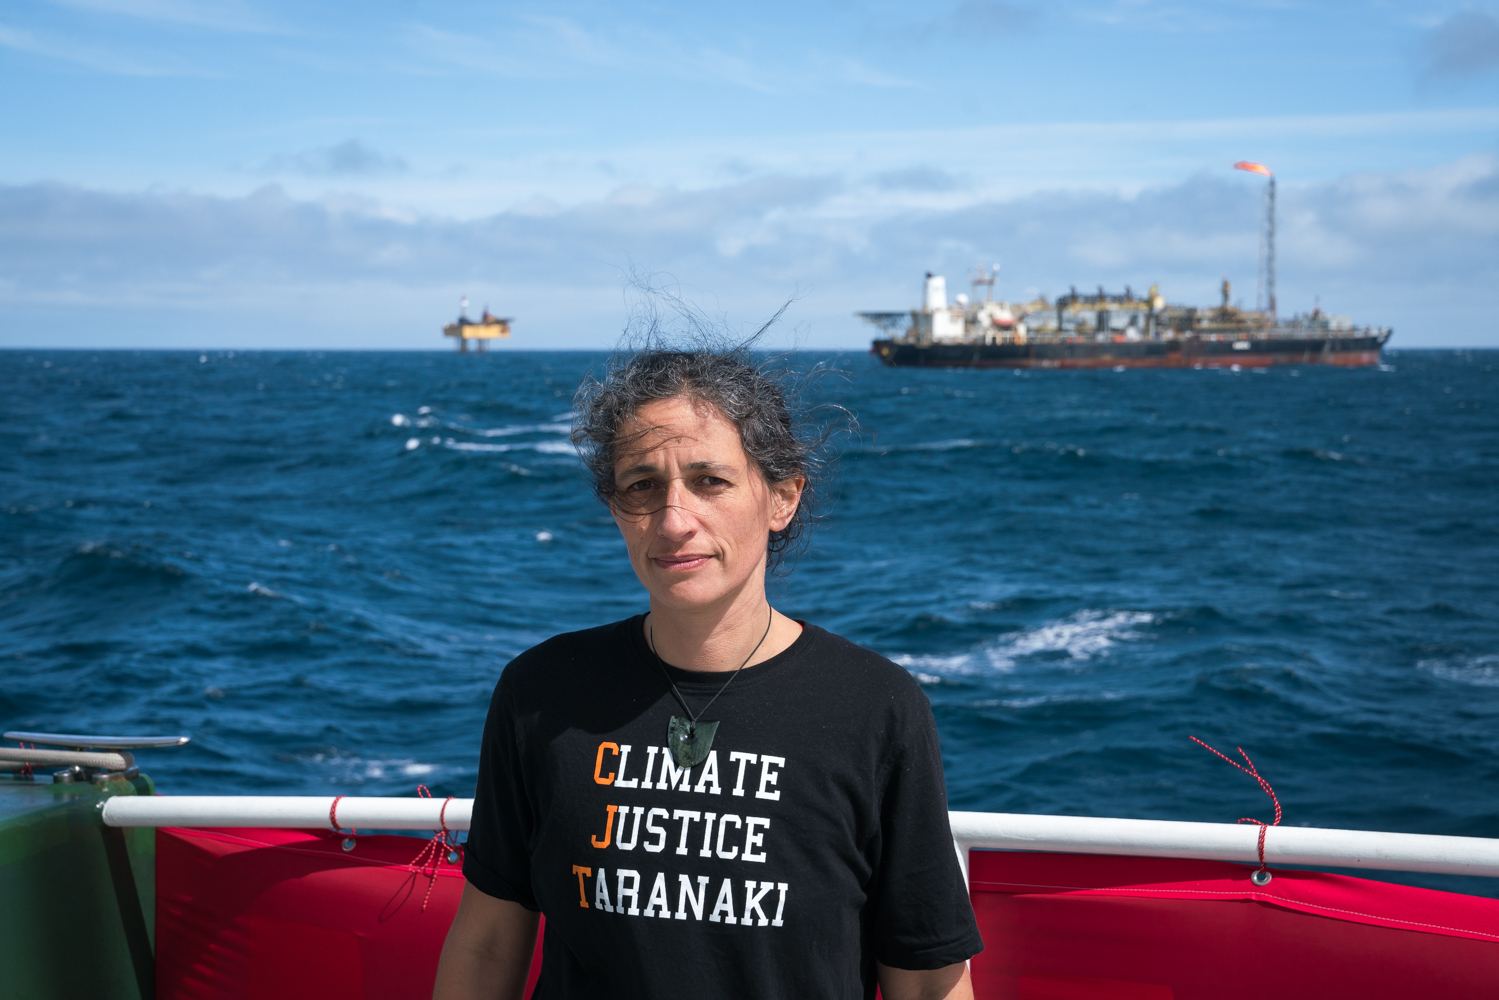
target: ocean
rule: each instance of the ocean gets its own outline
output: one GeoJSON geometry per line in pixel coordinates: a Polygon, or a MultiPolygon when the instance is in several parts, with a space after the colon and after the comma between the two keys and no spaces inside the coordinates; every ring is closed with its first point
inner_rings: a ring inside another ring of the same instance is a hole
{"type": "MultiPolygon", "coordinates": [[[[861,432],[837,439],[836,473],[807,549],[772,589],[775,605],[889,656],[915,674],[935,706],[953,808],[1228,822],[1272,813],[1256,783],[1188,740],[1195,735],[1230,755],[1241,745],[1276,790],[1290,824],[1499,838],[1499,351],[1390,351],[1378,370],[1012,372],[883,368],[865,354],[802,353],[789,362],[842,369],[811,392],[856,414],[861,432]]],[[[647,606],[611,520],[590,494],[567,438],[571,393],[602,353],[0,352],[0,727],[68,732],[191,735],[190,746],[138,754],[164,793],[411,795],[421,782],[439,796],[473,794],[478,742],[490,691],[509,658],[550,635],[626,617],[647,606]]],[[[1495,894],[1490,883],[1414,876],[1409,881],[1495,894]]]]}

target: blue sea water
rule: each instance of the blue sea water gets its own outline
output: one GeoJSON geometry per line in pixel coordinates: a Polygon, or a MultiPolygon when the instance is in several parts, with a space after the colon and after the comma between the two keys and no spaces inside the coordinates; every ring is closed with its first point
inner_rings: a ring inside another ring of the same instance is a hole
{"type": "MultiPolygon", "coordinates": [[[[1193,734],[1229,753],[1242,745],[1276,789],[1291,824],[1499,837],[1499,352],[1399,351],[1379,370],[1040,372],[888,370],[863,354],[798,356],[846,370],[815,391],[856,413],[863,433],[843,442],[826,515],[790,576],[774,585],[776,605],[890,656],[916,674],[936,708],[954,808],[1223,821],[1271,813],[1255,783],[1187,740],[1193,734]]],[[[189,747],[140,755],[164,792],[411,794],[420,781],[439,795],[473,793],[478,740],[491,687],[510,657],[547,636],[636,614],[646,606],[611,521],[589,493],[567,439],[571,394],[598,354],[0,352],[0,727],[74,732],[191,734],[189,747]]]]}

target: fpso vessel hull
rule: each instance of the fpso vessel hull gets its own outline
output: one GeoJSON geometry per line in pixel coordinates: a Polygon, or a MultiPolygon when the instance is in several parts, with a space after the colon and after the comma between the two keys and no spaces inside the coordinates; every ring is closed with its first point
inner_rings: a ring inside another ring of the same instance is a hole
{"type": "Polygon", "coordinates": [[[1389,331],[1365,336],[1296,338],[1284,337],[1231,340],[1182,339],[1167,341],[1099,342],[1035,342],[1023,344],[917,344],[886,339],[874,341],[872,351],[888,366],[1052,369],[1123,368],[1267,367],[1274,365],[1324,364],[1348,367],[1377,366],[1389,331]]]}

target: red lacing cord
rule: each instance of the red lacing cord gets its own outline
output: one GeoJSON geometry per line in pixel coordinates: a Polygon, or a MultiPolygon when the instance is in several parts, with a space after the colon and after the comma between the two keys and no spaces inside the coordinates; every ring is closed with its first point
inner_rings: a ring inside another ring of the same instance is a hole
{"type": "MultiPolygon", "coordinates": [[[[30,761],[25,761],[19,773],[28,779],[34,776],[33,768],[30,761]]],[[[18,746],[22,749],[35,749],[35,743],[28,747],[26,743],[18,741],[18,746]]]]}
{"type": "MultiPolygon", "coordinates": [[[[339,795],[334,797],[330,807],[329,818],[330,826],[335,833],[345,833],[340,827],[337,821],[336,813],[340,800],[347,796],[343,795],[339,795]]],[[[345,834],[349,836],[354,836],[357,832],[355,829],[351,828],[345,834]]]]}
{"type": "Polygon", "coordinates": [[[1236,821],[1242,823],[1254,823],[1259,826],[1258,847],[1258,857],[1260,866],[1256,874],[1264,874],[1267,869],[1265,857],[1265,840],[1267,831],[1270,826],[1278,826],[1282,819],[1282,808],[1271,786],[1259,773],[1246,753],[1239,747],[1235,747],[1249,766],[1246,768],[1194,736],[1188,736],[1191,740],[1255,779],[1274,804],[1274,821],[1270,825],[1253,818],[1241,818],[1236,821]]]}
{"type": "MultiPolygon", "coordinates": [[[[421,912],[425,912],[434,886],[439,868],[449,852],[457,852],[460,864],[463,857],[463,847],[457,842],[456,835],[446,827],[445,812],[454,797],[445,798],[438,817],[441,828],[426,844],[421,851],[408,865],[408,870],[415,874],[424,874],[430,879],[422,904],[421,912]]],[[[425,785],[418,785],[418,796],[431,798],[431,794],[425,785]]]]}

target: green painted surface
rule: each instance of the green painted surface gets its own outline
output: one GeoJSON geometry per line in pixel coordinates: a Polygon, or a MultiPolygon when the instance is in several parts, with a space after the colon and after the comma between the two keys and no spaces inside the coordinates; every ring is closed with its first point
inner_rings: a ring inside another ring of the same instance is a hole
{"type": "Polygon", "coordinates": [[[151,936],[154,932],[154,829],[106,829],[99,813],[104,799],[115,794],[155,794],[148,776],[100,785],[27,782],[0,775],[0,1000],[150,1000],[152,976],[151,936]]]}

